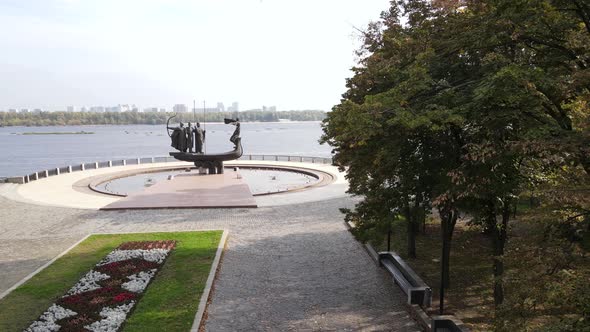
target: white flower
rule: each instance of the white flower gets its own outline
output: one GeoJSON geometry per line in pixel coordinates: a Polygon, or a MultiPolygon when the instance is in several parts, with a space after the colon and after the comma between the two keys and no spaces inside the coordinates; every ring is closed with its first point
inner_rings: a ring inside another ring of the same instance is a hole
{"type": "MultiPolygon", "coordinates": [[[[126,319],[128,314],[135,304],[135,300],[130,302],[113,308],[107,307],[102,308],[99,316],[103,318],[83,327],[91,331],[109,332],[118,330],[126,319]]],[[[163,263],[170,251],[167,249],[151,249],[119,250],[115,249],[96,265],[97,267],[115,262],[133,259],[140,259],[159,264],[163,263]]],[[[73,311],[55,304],[53,304],[48,310],[41,315],[39,319],[31,324],[25,331],[28,332],[37,332],[58,331],[62,327],[55,322],[65,318],[77,315],[77,313],[73,311]]],[[[91,270],[78,281],[63,297],[66,297],[102,288],[97,282],[112,278],[108,275],[94,270],[91,270]]],[[[143,271],[126,277],[129,280],[120,286],[125,290],[136,293],[140,293],[144,291],[152,278],[154,277],[158,269],[152,269],[148,271],[143,271]]]]}
{"type": "Polygon", "coordinates": [[[92,270],[79,280],[77,284],[70,289],[64,297],[98,289],[102,287],[96,282],[104,280],[111,278],[108,275],[92,270]]]}
{"type": "Polygon", "coordinates": [[[58,331],[61,327],[62,326],[56,324],[54,321],[35,321],[25,331],[26,332],[41,332],[54,331],[58,331]]]}
{"type": "Polygon", "coordinates": [[[76,315],[78,314],[73,311],[60,306],[55,304],[53,304],[47,311],[43,313],[39,319],[31,324],[25,331],[30,332],[57,331],[62,327],[55,323],[59,320],[76,315]]]}
{"type": "Polygon", "coordinates": [[[140,293],[144,291],[148,284],[151,279],[155,274],[158,269],[152,269],[146,272],[144,271],[127,277],[130,281],[126,282],[121,285],[122,288],[131,292],[140,293]]]}
{"type": "Polygon", "coordinates": [[[155,262],[159,264],[163,263],[170,250],[164,249],[151,249],[147,250],[143,249],[125,250],[120,250],[116,249],[111,252],[107,257],[97,264],[97,266],[100,266],[115,262],[122,261],[130,259],[138,258],[146,260],[146,261],[155,262]]]}
{"type": "Polygon", "coordinates": [[[88,330],[96,332],[104,332],[117,331],[121,325],[125,320],[127,315],[136,302],[132,301],[130,303],[112,308],[106,307],[101,310],[100,315],[104,319],[95,322],[89,325],[83,326],[88,330]]]}

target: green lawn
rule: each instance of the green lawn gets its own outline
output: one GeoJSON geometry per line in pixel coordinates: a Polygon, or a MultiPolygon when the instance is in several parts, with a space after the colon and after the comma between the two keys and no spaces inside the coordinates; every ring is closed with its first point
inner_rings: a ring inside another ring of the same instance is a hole
{"type": "Polygon", "coordinates": [[[37,319],[55,300],[61,296],[98,262],[121,243],[129,241],[164,240],[176,240],[177,244],[162,268],[148,288],[124,326],[123,331],[188,331],[192,325],[203,290],[223,231],[206,231],[202,232],[145,233],[109,235],[93,235],[87,239],[0,301],[0,331],[21,331],[29,326],[32,321],[37,319]]]}

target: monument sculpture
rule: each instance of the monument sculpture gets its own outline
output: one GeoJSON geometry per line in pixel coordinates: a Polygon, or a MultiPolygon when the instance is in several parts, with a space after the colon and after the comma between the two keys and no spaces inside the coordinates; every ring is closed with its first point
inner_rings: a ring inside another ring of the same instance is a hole
{"type": "Polygon", "coordinates": [[[223,174],[223,162],[238,159],[243,154],[240,135],[240,123],[238,118],[234,119],[224,119],[224,123],[233,125],[236,127],[229,141],[234,144],[234,149],[228,152],[211,154],[203,153],[203,149],[205,142],[206,131],[200,127],[200,123],[197,122],[195,127],[191,127],[190,122],[186,128],[182,122],[176,127],[170,127],[170,120],[177,115],[174,115],[167,120],[167,128],[168,134],[171,139],[171,146],[180,152],[170,152],[169,154],[178,160],[193,162],[197,168],[204,168],[208,170],[208,174],[223,174]]]}
{"type": "Polygon", "coordinates": [[[234,119],[236,120],[226,118],[224,121],[227,124],[231,124],[236,126],[236,128],[234,131],[234,132],[230,138],[230,142],[234,143],[235,147],[236,150],[237,148],[237,142],[240,138],[240,123],[238,118],[234,119]]]}
{"type": "MultiPolygon", "coordinates": [[[[187,143],[184,125],[181,121],[178,127],[170,127],[167,123],[167,129],[169,130],[173,130],[172,134],[171,135],[169,131],[168,134],[171,138],[171,146],[178,150],[182,152],[186,152],[187,148],[187,143]]],[[[170,119],[174,117],[174,116],[168,119],[168,123],[170,119]]]]}
{"type": "Polygon", "coordinates": [[[205,140],[206,131],[200,127],[200,123],[198,121],[196,125],[193,129],[192,132],[194,134],[195,152],[195,153],[199,153],[202,154],[203,152],[203,148],[205,140]]]}
{"type": "Polygon", "coordinates": [[[186,139],[188,150],[189,153],[192,153],[193,147],[193,137],[191,124],[192,123],[188,122],[188,126],[185,128],[184,129],[184,135],[186,139]]]}

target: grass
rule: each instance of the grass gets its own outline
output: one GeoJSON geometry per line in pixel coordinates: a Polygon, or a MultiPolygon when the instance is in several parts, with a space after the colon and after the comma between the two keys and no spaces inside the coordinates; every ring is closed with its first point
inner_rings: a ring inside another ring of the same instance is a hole
{"type": "Polygon", "coordinates": [[[25,132],[20,135],[79,135],[94,134],[94,132],[79,131],[77,132],[25,132]]]}
{"type": "MultiPolygon", "coordinates": [[[[573,245],[563,239],[552,237],[548,239],[543,223],[539,220],[545,220],[551,215],[551,211],[538,207],[533,207],[523,203],[519,208],[517,218],[510,221],[509,236],[504,257],[505,267],[505,303],[500,312],[501,320],[510,322],[510,331],[539,331],[541,327],[558,321],[564,317],[579,317],[581,309],[575,307],[577,303],[581,303],[589,287],[584,286],[584,280],[590,280],[590,254],[585,249],[587,238],[583,238],[578,245],[573,245]],[[560,267],[554,272],[548,272],[554,266],[560,267]]],[[[445,303],[445,313],[457,315],[472,331],[489,331],[494,329],[495,319],[493,295],[492,244],[490,238],[482,233],[478,226],[470,226],[464,222],[458,222],[453,235],[450,264],[451,287],[446,290],[445,303]]],[[[440,221],[432,219],[427,225],[426,232],[418,235],[416,239],[417,258],[411,259],[406,256],[406,223],[399,220],[393,224],[391,245],[392,249],[399,253],[433,290],[433,303],[430,313],[438,314],[441,246],[440,221]]],[[[370,233],[369,242],[378,250],[387,250],[386,234],[370,233]]]]}
{"type": "Polygon", "coordinates": [[[177,240],[177,245],[142,297],[124,326],[123,331],[186,331],[190,329],[221,237],[223,231],[207,231],[203,232],[147,233],[107,235],[93,235],[81,243],[65,255],[12,292],[0,301],[0,331],[21,331],[29,326],[32,321],[36,319],[57,299],[76,283],[80,277],[90,270],[97,263],[120,244],[127,241],[166,240],[177,240]]]}
{"type": "MultiPolygon", "coordinates": [[[[489,312],[493,312],[492,281],[492,269],[491,242],[476,229],[468,227],[465,223],[457,223],[451,245],[450,273],[451,287],[445,292],[445,313],[454,314],[470,328],[475,331],[490,331],[493,319],[489,312]]],[[[397,252],[432,289],[433,293],[433,302],[430,312],[432,314],[438,314],[440,282],[440,261],[442,248],[440,238],[440,225],[437,219],[426,224],[426,233],[419,234],[416,239],[416,245],[417,257],[413,259],[407,257],[407,244],[405,220],[398,220],[392,227],[391,249],[397,252]]],[[[378,251],[387,249],[386,235],[382,236],[376,236],[370,241],[378,251]]]]}

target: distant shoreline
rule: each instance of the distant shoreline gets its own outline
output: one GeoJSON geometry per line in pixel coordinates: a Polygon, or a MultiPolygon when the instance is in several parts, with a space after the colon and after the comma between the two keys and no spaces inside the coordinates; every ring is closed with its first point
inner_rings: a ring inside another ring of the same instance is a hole
{"type": "MultiPolygon", "coordinates": [[[[62,128],[73,127],[94,127],[117,126],[121,127],[126,126],[165,126],[165,124],[148,124],[139,123],[135,124],[84,124],[76,125],[78,124],[56,125],[24,125],[4,126],[0,126],[0,128],[45,128],[58,127],[62,128]]],[[[241,123],[246,124],[287,124],[310,123],[321,123],[321,120],[310,120],[308,121],[270,121],[266,122],[260,121],[241,121],[241,123]]],[[[221,125],[225,123],[221,122],[200,122],[201,124],[210,125],[208,124],[217,125],[221,125]]],[[[170,125],[178,124],[178,122],[171,121],[170,125]]],[[[77,132],[65,132],[68,134],[74,134],[77,132]]],[[[61,132],[55,132],[58,136],[61,132]]],[[[91,133],[93,134],[93,132],[85,132],[86,134],[91,133]]],[[[195,121],[190,121],[192,125],[195,121]]],[[[30,132],[29,134],[34,134],[34,132],[30,132]]],[[[17,134],[21,135],[24,133],[19,133],[17,134]]],[[[49,132],[51,135],[53,132],[49,132]]]]}
{"type": "Polygon", "coordinates": [[[145,113],[123,112],[99,113],[77,112],[52,112],[30,113],[12,113],[0,112],[0,127],[7,127],[20,126],[29,127],[62,126],[103,125],[165,125],[169,120],[171,123],[186,122],[222,123],[225,118],[239,118],[242,123],[280,123],[321,121],[327,117],[327,112],[313,110],[307,111],[283,111],[279,112],[261,111],[228,112],[208,113],[204,115],[196,113],[145,113]]]}
{"type": "Polygon", "coordinates": [[[77,132],[29,132],[19,133],[19,135],[81,135],[96,134],[93,132],[79,131],[77,132]]]}

